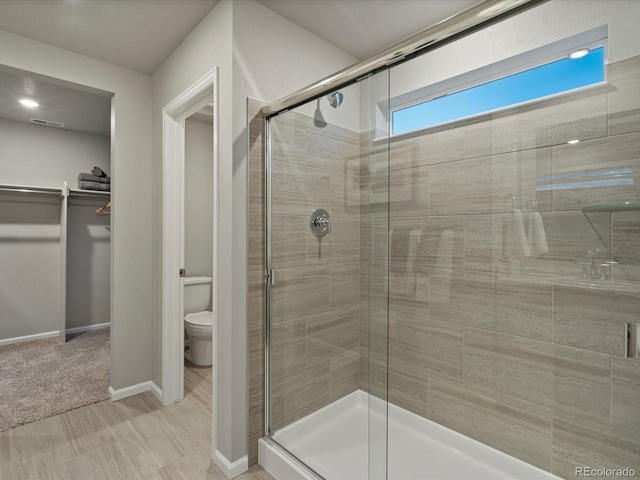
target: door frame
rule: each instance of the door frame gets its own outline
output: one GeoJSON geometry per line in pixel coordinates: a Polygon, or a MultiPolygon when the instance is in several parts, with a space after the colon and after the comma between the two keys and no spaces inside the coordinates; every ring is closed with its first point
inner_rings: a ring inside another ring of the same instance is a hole
{"type": "MultiPolygon", "coordinates": [[[[219,283],[218,258],[219,236],[219,99],[218,68],[217,66],[163,108],[163,136],[162,263],[162,401],[164,405],[170,405],[184,398],[184,337],[183,314],[183,279],[179,275],[179,269],[184,267],[184,173],[185,151],[185,119],[203,107],[203,102],[213,100],[213,242],[212,309],[214,316],[212,338],[217,338],[219,311],[218,288],[219,283]]],[[[212,409],[214,451],[217,434],[216,409],[212,409]]],[[[217,405],[217,379],[213,375],[213,405],[217,405]]],[[[214,340],[212,355],[214,365],[218,361],[216,344],[214,340]]]]}

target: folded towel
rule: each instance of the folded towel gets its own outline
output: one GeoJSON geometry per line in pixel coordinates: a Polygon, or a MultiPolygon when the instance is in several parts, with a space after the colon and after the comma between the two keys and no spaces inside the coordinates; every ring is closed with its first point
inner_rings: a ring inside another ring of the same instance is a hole
{"type": "Polygon", "coordinates": [[[96,176],[92,174],[86,173],[80,173],[78,177],[78,181],[88,181],[102,183],[111,183],[111,177],[107,176],[103,177],[96,176]]]}
{"type": "Polygon", "coordinates": [[[514,209],[507,221],[504,237],[504,242],[503,253],[505,257],[517,257],[521,256],[526,257],[531,255],[531,253],[525,232],[523,216],[520,210],[514,209]]]}
{"type": "Polygon", "coordinates": [[[542,219],[538,212],[534,212],[529,215],[526,235],[529,248],[532,255],[544,254],[549,252],[546,236],[542,219]]]}
{"type": "Polygon", "coordinates": [[[107,177],[107,175],[100,167],[94,166],[94,167],[91,172],[94,175],[98,177],[107,177]]]}
{"type": "Polygon", "coordinates": [[[82,180],[78,182],[78,189],[84,190],[109,191],[111,190],[111,184],[87,181],[82,180]]]}

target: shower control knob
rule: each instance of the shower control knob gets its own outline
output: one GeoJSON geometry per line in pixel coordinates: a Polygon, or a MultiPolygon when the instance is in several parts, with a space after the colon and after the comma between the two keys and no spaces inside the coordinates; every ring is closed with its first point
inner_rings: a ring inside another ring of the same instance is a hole
{"type": "Polygon", "coordinates": [[[329,233],[330,233],[330,226],[331,222],[330,217],[327,211],[321,208],[314,211],[311,215],[310,222],[310,228],[313,235],[317,237],[323,237],[329,233]]]}

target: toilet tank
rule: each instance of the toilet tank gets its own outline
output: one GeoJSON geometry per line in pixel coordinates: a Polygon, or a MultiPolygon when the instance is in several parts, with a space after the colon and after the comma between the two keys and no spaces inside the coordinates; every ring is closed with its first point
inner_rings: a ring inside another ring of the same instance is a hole
{"type": "Polygon", "coordinates": [[[198,276],[196,277],[184,277],[184,314],[195,313],[208,310],[210,303],[212,277],[198,276]]]}

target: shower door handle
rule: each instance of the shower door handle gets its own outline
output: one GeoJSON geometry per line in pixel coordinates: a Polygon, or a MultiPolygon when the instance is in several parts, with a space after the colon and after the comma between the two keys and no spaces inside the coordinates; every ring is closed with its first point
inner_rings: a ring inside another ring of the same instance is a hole
{"type": "Polygon", "coordinates": [[[272,285],[276,284],[276,271],[271,269],[266,269],[265,272],[265,283],[272,285]]]}

